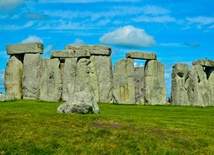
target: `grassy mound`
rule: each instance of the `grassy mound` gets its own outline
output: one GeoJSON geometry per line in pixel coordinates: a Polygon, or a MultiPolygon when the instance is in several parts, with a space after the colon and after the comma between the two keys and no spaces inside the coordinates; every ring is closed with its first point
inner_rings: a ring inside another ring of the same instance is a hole
{"type": "Polygon", "coordinates": [[[187,107],[165,106],[149,106],[131,105],[99,104],[101,114],[97,115],[63,114],[57,113],[57,107],[62,103],[51,103],[26,100],[20,100],[12,102],[4,102],[0,103],[0,154],[57,154],[135,154],[214,154],[214,107],[208,107],[203,108],[199,107],[187,107]]]}

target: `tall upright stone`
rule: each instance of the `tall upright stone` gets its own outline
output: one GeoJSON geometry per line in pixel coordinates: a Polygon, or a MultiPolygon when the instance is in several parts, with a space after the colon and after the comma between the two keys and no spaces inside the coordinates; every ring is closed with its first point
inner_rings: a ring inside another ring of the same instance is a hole
{"type": "Polygon", "coordinates": [[[41,70],[42,62],[42,58],[40,54],[25,54],[23,64],[23,74],[22,85],[23,95],[23,99],[39,99],[40,90],[39,89],[40,84],[41,70]]]}
{"type": "Polygon", "coordinates": [[[69,96],[71,99],[75,92],[75,86],[76,74],[77,62],[77,58],[66,58],[65,60],[64,69],[64,73],[62,77],[63,90],[62,91],[62,99],[66,101],[69,99],[69,96]]]}
{"type": "Polygon", "coordinates": [[[43,101],[57,102],[58,101],[61,99],[62,89],[61,75],[60,68],[60,63],[59,59],[55,58],[56,59],[50,59],[44,58],[42,62],[42,74],[40,84],[40,95],[39,99],[43,101]]]}
{"type": "Polygon", "coordinates": [[[97,56],[92,55],[90,59],[94,65],[96,72],[97,72],[99,96],[99,102],[103,102],[108,103],[112,102],[113,98],[112,93],[112,62],[110,56],[96,55],[97,56]]]}
{"type": "Polygon", "coordinates": [[[209,84],[207,78],[207,76],[203,68],[203,66],[199,65],[193,65],[190,71],[189,78],[188,97],[189,95],[190,104],[194,106],[207,106],[210,104],[211,100],[211,93],[209,84]]]}
{"type": "Polygon", "coordinates": [[[171,96],[172,104],[175,105],[190,105],[190,104],[187,91],[188,90],[189,82],[189,73],[188,64],[178,63],[173,66],[172,75],[172,83],[171,96]]]}
{"type": "MultiPolygon", "coordinates": [[[[90,74],[79,74],[80,66],[85,66],[84,64],[86,60],[91,64],[87,67],[83,67],[83,73],[85,72],[84,69],[89,70],[90,70],[91,73],[96,74],[97,78],[97,83],[93,82],[89,82],[83,83],[85,84],[85,88],[89,89],[89,87],[93,88],[93,95],[94,93],[99,102],[111,102],[112,100],[112,93],[111,89],[112,85],[112,64],[110,56],[111,54],[111,48],[106,46],[96,45],[77,45],[79,46],[73,45],[67,45],[66,47],[66,51],[74,51],[72,52],[74,53],[70,52],[69,53],[64,51],[60,56],[68,57],[75,57],[79,60],[77,64],[78,68],[77,72],[77,76],[81,76],[79,77],[85,76],[85,79],[88,79],[88,81],[92,81],[89,79],[91,79],[95,77],[90,74]],[[98,90],[98,95],[97,93],[98,90]]],[[[76,84],[75,85],[75,92],[82,90],[83,89],[79,87],[82,85],[80,82],[80,86],[76,86],[76,84]]],[[[57,55],[57,51],[52,54],[52,56],[59,56],[59,52],[57,55]]],[[[77,82],[76,83],[78,83],[79,79],[77,78],[76,77],[77,82]]]]}
{"type": "Polygon", "coordinates": [[[134,73],[135,89],[135,100],[137,104],[144,104],[144,67],[135,67],[134,69],[134,73]]]}
{"type": "Polygon", "coordinates": [[[76,92],[85,91],[89,92],[93,95],[95,100],[98,101],[99,101],[99,95],[98,78],[97,73],[95,67],[93,63],[90,59],[91,58],[80,58],[77,62],[76,75],[75,86],[74,91],[76,92]]]}
{"type": "Polygon", "coordinates": [[[113,93],[114,99],[116,103],[130,104],[134,104],[135,102],[135,91],[134,72],[134,60],[133,60],[129,58],[125,59],[122,59],[117,62],[114,67],[113,80],[113,93]]]}
{"type": "Polygon", "coordinates": [[[17,99],[21,99],[22,97],[22,86],[23,68],[23,55],[12,55],[8,61],[7,64],[5,71],[4,83],[6,95],[10,96],[14,96],[17,99]]]}
{"type": "Polygon", "coordinates": [[[161,105],[166,104],[166,88],[164,78],[164,66],[162,63],[155,60],[147,60],[145,66],[145,83],[144,87],[145,91],[145,104],[152,105],[157,105],[157,104],[161,105]]]}

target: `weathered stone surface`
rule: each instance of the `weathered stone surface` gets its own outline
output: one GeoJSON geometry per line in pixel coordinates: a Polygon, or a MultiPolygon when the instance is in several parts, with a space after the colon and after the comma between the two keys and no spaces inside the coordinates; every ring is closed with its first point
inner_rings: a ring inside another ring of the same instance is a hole
{"type": "Polygon", "coordinates": [[[129,59],[122,59],[117,62],[114,67],[113,80],[113,93],[114,99],[116,103],[131,104],[135,103],[135,91],[134,72],[134,60],[127,58],[129,59]]]}
{"type": "Polygon", "coordinates": [[[166,104],[166,89],[164,79],[164,66],[162,63],[155,60],[150,60],[146,62],[145,67],[145,83],[144,87],[145,91],[145,104],[152,105],[157,105],[157,104],[161,105],[166,104]]]}
{"type": "Polygon", "coordinates": [[[98,81],[99,98],[99,102],[104,102],[108,103],[112,102],[113,97],[112,94],[112,65],[111,58],[108,56],[93,56],[92,55],[91,60],[94,65],[95,69],[97,73],[98,81]]]}
{"type": "Polygon", "coordinates": [[[84,50],[88,51],[92,54],[90,55],[103,55],[110,56],[111,54],[111,48],[107,46],[97,45],[67,45],[66,48],[68,50],[72,49],[73,51],[84,50]]]}
{"type": "Polygon", "coordinates": [[[40,90],[39,89],[40,84],[41,70],[42,62],[42,58],[40,54],[25,54],[23,64],[23,77],[22,81],[23,99],[39,99],[40,90]]]}
{"type": "Polygon", "coordinates": [[[135,95],[136,103],[139,104],[144,104],[144,67],[135,67],[134,69],[134,73],[135,89],[135,95]]]}
{"type": "Polygon", "coordinates": [[[197,60],[192,63],[194,65],[200,65],[204,67],[214,67],[214,61],[213,60],[205,59],[199,59],[201,60],[197,60]]]}
{"type": "Polygon", "coordinates": [[[84,91],[79,92],[75,93],[73,97],[68,99],[68,101],[63,104],[59,106],[57,111],[61,113],[78,113],[83,114],[92,113],[99,114],[100,112],[98,105],[94,98],[91,94],[91,93],[84,91]]]}
{"type": "Polygon", "coordinates": [[[189,78],[188,97],[189,95],[190,104],[194,106],[206,106],[210,105],[211,101],[211,92],[209,84],[207,80],[207,76],[203,68],[203,66],[199,65],[193,65],[190,71],[189,78]]]}
{"type": "Polygon", "coordinates": [[[49,59],[45,58],[47,59],[43,59],[42,64],[42,74],[40,82],[40,95],[39,99],[43,101],[57,102],[58,101],[61,99],[62,89],[61,75],[60,68],[60,63],[59,59],[49,59]]]}
{"type": "Polygon", "coordinates": [[[4,83],[6,95],[11,96],[13,96],[17,99],[21,99],[22,97],[22,83],[23,69],[23,65],[22,63],[23,59],[23,55],[15,55],[11,56],[7,63],[7,65],[5,71],[4,83]]]}
{"type": "Polygon", "coordinates": [[[187,92],[189,84],[189,73],[188,64],[178,63],[173,66],[172,75],[172,83],[171,96],[171,100],[173,105],[190,105],[190,104],[187,92]]]}
{"type": "Polygon", "coordinates": [[[77,65],[76,74],[75,87],[74,91],[77,92],[82,91],[86,91],[91,92],[92,96],[94,96],[95,100],[98,101],[99,101],[99,95],[98,78],[96,70],[94,65],[90,59],[84,58],[82,58],[78,60],[77,65]]]}
{"type": "Polygon", "coordinates": [[[70,50],[56,50],[51,52],[51,58],[73,58],[86,57],[86,58],[91,56],[91,53],[87,50],[83,49],[79,49],[74,51],[75,50],[68,49],[70,50]]]}
{"type": "Polygon", "coordinates": [[[39,43],[27,43],[23,44],[17,44],[7,45],[6,50],[7,48],[7,53],[8,55],[21,54],[27,54],[28,52],[28,54],[32,53],[30,54],[35,53],[33,54],[37,53],[42,54],[43,52],[43,48],[44,50],[43,44],[39,43]]]}
{"type": "Polygon", "coordinates": [[[157,59],[157,55],[155,53],[149,52],[143,52],[131,51],[127,53],[126,54],[126,58],[138,59],[145,60],[156,60],[157,59]]]}
{"type": "Polygon", "coordinates": [[[16,99],[15,98],[14,95],[4,95],[0,94],[0,102],[12,101],[16,99]]]}
{"type": "Polygon", "coordinates": [[[76,76],[77,60],[76,58],[66,58],[65,60],[64,69],[64,73],[62,78],[63,84],[62,99],[66,101],[68,100],[68,98],[73,96],[74,94],[75,82],[76,76]]]}

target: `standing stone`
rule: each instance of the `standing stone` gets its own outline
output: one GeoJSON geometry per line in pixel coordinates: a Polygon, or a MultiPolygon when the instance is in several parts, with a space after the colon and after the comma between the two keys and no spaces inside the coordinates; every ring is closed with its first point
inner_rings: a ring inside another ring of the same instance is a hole
{"type": "Polygon", "coordinates": [[[138,104],[144,104],[144,67],[135,67],[134,69],[134,73],[135,89],[135,96],[137,97],[135,97],[137,105],[138,104]]]}
{"type": "Polygon", "coordinates": [[[84,91],[91,92],[92,95],[96,101],[99,101],[98,78],[97,73],[95,67],[93,63],[90,59],[86,58],[82,58],[78,60],[77,65],[76,74],[75,87],[74,91],[77,92],[84,91]]]}
{"type": "Polygon", "coordinates": [[[60,63],[59,59],[49,59],[45,58],[47,59],[43,59],[42,64],[42,73],[40,85],[40,100],[45,101],[56,102],[60,100],[61,98],[62,91],[61,76],[60,67],[60,63]]]}
{"type": "Polygon", "coordinates": [[[146,61],[145,68],[145,104],[152,105],[157,105],[157,104],[161,105],[166,104],[166,89],[164,81],[164,66],[162,63],[155,60],[148,60],[150,61],[146,61]]]}
{"type": "Polygon", "coordinates": [[[111,58],[108,56],[92,56],[91,59],[92,63],[93,62],[95,69],[97,73],[98,81],[99,98],[99,102],[104,102],[108,103],[112,102],[113,97],[112,94],[112,65],[111,58]]]}
{"type": "Polygon", "coordinates": [[[189,72],[188,65],[186,64],[178,63],[173,66],[172,75],[172,90],[171,94],[172,104],[175,105],[190,105],[190,104],[187,92],[188,88],[188,84],[189,80],[188,81],[189,76],[189,72]]]}
{"type": "Polygon", "coordinates": [[[23,59],[23,55],[14,55],[12,56],[11,56],[7,63],[7,65],[5,71],[4,83],[5,87],[5,91],[7,96],[13,96],[17,99],[21,99],[22,97],[22,83],[23,69],[23,65],[22,63],[23,59]]]}
{"type": "Polygon", "coordinates": [[[40,54],[25,54],[24,58],[23,67],[24,71],[23,72],[23,79],[22,83],[23,83],[22,87],[23,93],[23,99],[38,99],[39,97],[39,93],[40,93],[39,89],[41,73],[41,69],[42,59],[40,54]]]}
{"type": "Polygon", "coordinates": [[[63,80],[63,84],[62,99],[66,101],[68,100],[68,98],[73,96],[74,94],[75,83],[76,75],[77,59],[75,58],[66,58],[65,60],[64,69],[64,73],[62,78],[63,80]]]}
{"type": "Polygon", "coordinates": [[[202,66],[200,65],[193,65],[190,71],[189,79],[189,83],[188,92],[189,98],[191,105],[196,106],[208,106],[210,104],[211,100],[211,93],[209,84],[207,80],[207,76],[202,66]]]}
{"type": "Polygon", "coordinates": [[[127,59],[122,59],[117,62],[114,67],[113,80],[113,95],[116,103],[131,104],[135,103],[135,91],[134,72],[134,60],[133,60],[129,58],[127,59]]]}

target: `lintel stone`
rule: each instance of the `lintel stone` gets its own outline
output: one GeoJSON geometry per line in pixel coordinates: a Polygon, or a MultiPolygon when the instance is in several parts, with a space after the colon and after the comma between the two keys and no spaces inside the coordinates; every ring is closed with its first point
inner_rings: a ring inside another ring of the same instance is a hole
{"type": "Polygon", "coordinates": [[[70,49],[68,50],[55,50],[51,52],[51,58],[71,58],[86,57],[90,57],[91,55],[91,53],[89,51],[85,50],[78,50],[80,49],[73,51],[75,50],[70,49]]]}
{"type": "Polygon", "coordinates": [[[200,65],[204,67],[214,67],[214,61],[213,60],[205,59],[199,59],[201,60],[197,60],[192,63],[194,65],[200,65]]]}
{"type": "Polygon", "coordinates": [[[43,52],[44,47],[43,44],[39,43],[24,43],[22,44],[11,44],[6,46],[7,53],[8,55],[21,54],[35,54],[37,53],[42,54],[43,52]]]}
{"type": "Polygon", "coordinates": [[[126,58],[138,59],[145,60],[156,60],[157,59],[157,55],[155,53],[149,52],[145,52],[135,51],[131,51],[127,53],[126,54],[126,58]]]}

